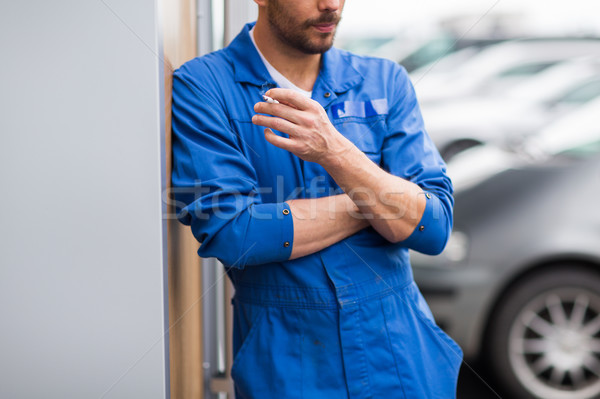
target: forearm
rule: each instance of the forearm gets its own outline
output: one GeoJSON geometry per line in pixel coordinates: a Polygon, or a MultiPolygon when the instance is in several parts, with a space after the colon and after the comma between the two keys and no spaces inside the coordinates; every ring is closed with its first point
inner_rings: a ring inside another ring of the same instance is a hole
{"type": "Polygon", "coordinates": [[[345,194],[313,199],[301,199],[287,201],[293,218],[293,226],[294,236],[292,252],[289,259],[293,259],[312,254],[332,245],[368,226],[369,222],[361,217],[358,206],[345,194]]]}
{"type": "Polygon", "coordinates": [[[399,242],[410,236],[421,219],[426,206],[426,199],[425,194],[419,186],[409,181],[390,174],[383,170],[352,144],[348,142],[344,147],[345,149],[330,159],[323,162],[323,165],[336,182],[349,196],[354,202],[360,211],[368,220],[375,230],[391,242],[399,242]]]}
{"type": "Polygon", "coordinates": [[[320,163],[337,183],[351,198],[360,210],[369,220],[371,225],[383,236],[391,242],[403,241],[411,235],[423,215],[427,202],[420,187],[413,183],[385,172],[371,161],[351,142],[335,129],[324,109],[315,101],[304,98],[300,95],[289,90],[274,88],[266,93],[281,102],[276,104],[256,103],[255,110],[258,114],[253,117],[253,123],[266,127],[265,137],[268,142],[293,153],[306,161],[320,163]],[[275,134],[272,129],[287,133],[289,138],[282,137],[275,134]]]}

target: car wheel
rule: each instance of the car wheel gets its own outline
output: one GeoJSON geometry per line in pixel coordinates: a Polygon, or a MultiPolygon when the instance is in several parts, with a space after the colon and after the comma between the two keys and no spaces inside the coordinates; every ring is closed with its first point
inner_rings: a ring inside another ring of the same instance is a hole
{"type": "Polygon", "coordinates": [[[600,275],[585,269],[566,265],[562,268],[554,268],[531,276],[519,282],[508,292],[492,317],[487,352],[491,368],[501,384],[517,398],[566,399],[583,399],[600,398],[600,275]]]}

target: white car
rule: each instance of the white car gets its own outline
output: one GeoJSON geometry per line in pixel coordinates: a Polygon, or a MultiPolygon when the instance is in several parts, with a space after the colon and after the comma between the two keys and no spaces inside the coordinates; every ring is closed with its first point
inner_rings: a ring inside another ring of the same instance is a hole
{"type": "Polygon", "coordinates": [[[504,145],[509,145],[514,141],[519,142],[526,136],[536,132],[557,118],[600,96],[600,56],[581,58],[560,63],[501,93],[491,96],[472,96],[440,104],[424,103],[422,109],[428,131],[444,158],[448,160],[458,153],[470,147],[489,142],[494,142],[504,145]]]}
{"type": "Polygon", "coordinates": [[[440,68],[441,61],[415,70],[411,75],[420,103],[425,104],[430,102],[453,101],[460,97],[495,93],[522,82],[542,71],[560,62],[578,57],[600,55],[600,40],[594,39],[530,39],[504,42],[485,49],[461,65],[454,65],[453,69],[440,68]]]}

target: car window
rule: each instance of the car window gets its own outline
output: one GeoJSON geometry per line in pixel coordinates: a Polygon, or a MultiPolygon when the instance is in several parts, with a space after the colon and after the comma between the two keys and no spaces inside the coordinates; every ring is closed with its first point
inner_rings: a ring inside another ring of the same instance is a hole
{"type": "Polygon", "coordinates": [[[410,72],[435,61],[447,55],[456,51],[456,40],[449,36],[442,36],[428,42],[411,54],[399,62],[410,72]]]}
{"type": "Polygon", "coordinates": [[[600,78],[596,78],[596,79],[583,83],[570,90],[562,96],[555,102],[559,103],[571,103],[582,104],[590,101],[600,96],[600,78]]]}
{"type": "Polygon", "coordinates": [[[570,156],[583,157],[594,155],[600,153],[600,140],[596,140],[598,141],[593,141],[585,144],[573,147],[559,153],[570,156]]]}
{"type": "Polygon", "coordinates": [[[503,71],[497,76],[501,77],[505,77],[526,76],[534,75],[556,64],[557,62],[552,61],[548,62],[543,62],[524,64],[513,67],[503,71]]]}

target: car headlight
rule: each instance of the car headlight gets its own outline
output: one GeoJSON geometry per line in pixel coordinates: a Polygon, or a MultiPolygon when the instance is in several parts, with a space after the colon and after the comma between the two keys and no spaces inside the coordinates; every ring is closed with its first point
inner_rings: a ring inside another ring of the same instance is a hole
{"type": "Polygon", "coordinates": [[[464,261],[466,259],[468,252],[468,238],[466,234],[460,231],[453,231],[451,234],[445,249],[441,255],[445,257],[449,260],[456,263],[464,261]]]}
{"type": "Polygon", "coordinates": [[[411,262],[414,268],[445,268],[460,264],[462,262],[468,257],[469,241],[467,234],[460,231],[453,231],[443,252],[439,255],[435,256],[427,255],[411,250],[411,262]]]}

